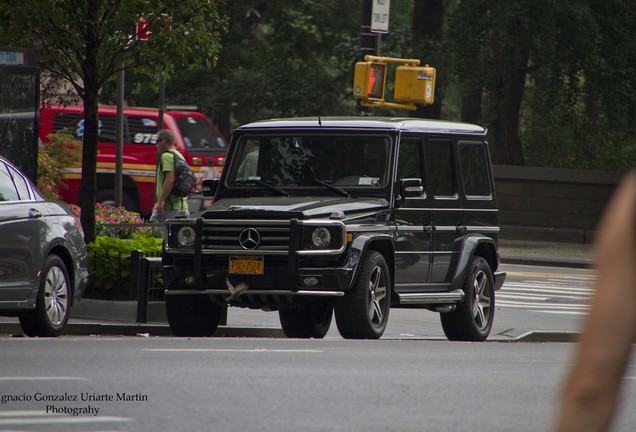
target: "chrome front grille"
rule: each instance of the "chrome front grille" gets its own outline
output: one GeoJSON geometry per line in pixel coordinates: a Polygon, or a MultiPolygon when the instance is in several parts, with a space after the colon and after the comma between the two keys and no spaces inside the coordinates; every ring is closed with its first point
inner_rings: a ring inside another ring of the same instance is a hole
{"type": "Polygon", "coordinates": [[[241,251],[251,250],[260,251],[288,251],[290,240],[290,225],[289,221],[247,221],[243,220],[237,221],[232,220],[214,221],[208,220],[204,222],[202,233],[202,248],[206,250],[241,251]],[[241,233],[248,229],[253,229],[252,233],[257,233],[254,237],[258,237],[256,246],[251,248],[257,240],[252,238],[253,242],[244,242],[244,246],[241,245],[241,233]]]}

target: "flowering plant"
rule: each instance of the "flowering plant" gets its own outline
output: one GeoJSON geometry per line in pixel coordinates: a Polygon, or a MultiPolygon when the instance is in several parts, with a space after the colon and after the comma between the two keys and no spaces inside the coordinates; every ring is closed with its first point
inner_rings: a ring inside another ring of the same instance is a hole
{"type": "MultiPolygon", "coordinates": [[[[144,222],[139,213],[126,210],[124,207],[115,207],[98,203],[95,208],[96,236],[118,237],[123,239],[132,238],[134,233],[145,233],[150,230],[146,228],[129,226],[140,224],[144,222]],[[115,227],[112,225],[120,225],[122,224],[128,225],[121,227],[115,227]]],[[[71,204],[70,207],[74,214],[81,217],[81,210],[79,206],[71,204]]]]}

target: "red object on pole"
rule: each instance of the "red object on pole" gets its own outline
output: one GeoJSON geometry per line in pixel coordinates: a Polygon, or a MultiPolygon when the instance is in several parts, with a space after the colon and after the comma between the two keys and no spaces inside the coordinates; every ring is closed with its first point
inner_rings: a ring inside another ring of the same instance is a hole
{"type": "Polygon", "coordinates": [[[145,41],[149,40],[152,34],[152,30],[149,29],[150,21],[143,17],[139,17],[136,28],[136,36],[135,34],[137,40],[145,41]]]}

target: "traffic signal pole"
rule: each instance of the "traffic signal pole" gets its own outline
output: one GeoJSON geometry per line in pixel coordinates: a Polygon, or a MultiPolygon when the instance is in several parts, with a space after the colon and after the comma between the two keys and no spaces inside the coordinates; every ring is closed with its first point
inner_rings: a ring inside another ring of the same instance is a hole
{"type": "MultiPolygon", "coordinates": [[[[377,34],[371,32],[372,9],[373,1],[375,0],[362,0],[363,4],[362,11],[360,41],[360,60],[364,61],[366,55],[377,55],[377,34]]],[[[356,101],[356,115],[361,116],[369,116],[373,115],[373,111],[371,107],[365,106],[360,103],[360,99],[356,101]]]]}

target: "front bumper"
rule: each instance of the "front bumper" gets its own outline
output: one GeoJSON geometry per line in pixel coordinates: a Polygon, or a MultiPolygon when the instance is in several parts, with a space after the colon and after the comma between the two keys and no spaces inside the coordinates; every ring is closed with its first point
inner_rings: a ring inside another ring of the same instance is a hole
{"type": "Polygon", "coordinates": [[[229,274],[226,268],[222,268],[217,265],[203,266],[167,265],[162,268],[166,295],[206,295],[211,297],[215,303],[262,308],[297,302],[308,297],[342,297],[352,278],[353,270],[348,268],[332,267],[287,269],[265,265],[264,275],[237,275],[229,274]]]}

